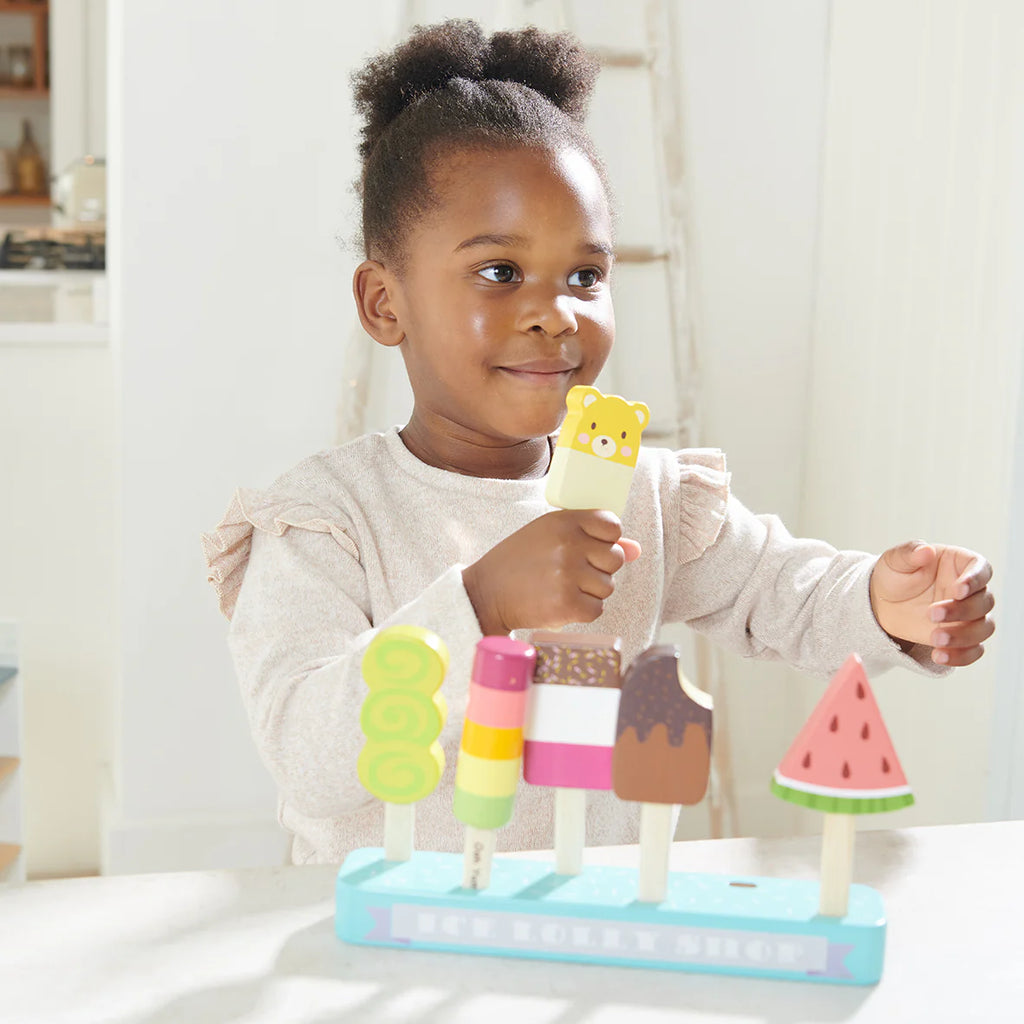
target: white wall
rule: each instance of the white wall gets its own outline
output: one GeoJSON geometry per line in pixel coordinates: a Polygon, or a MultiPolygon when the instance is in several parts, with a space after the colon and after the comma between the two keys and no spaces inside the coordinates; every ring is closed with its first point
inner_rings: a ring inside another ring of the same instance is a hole
{"type": "Polygon", "coordinates": [[[212,591],[205,582],[198,536],[216,522],[238,484],[264,484],[300,457],[331,443],[343,344],[349,323],[351,259],[338,245],[350,222],[354,130],[346,71],[390,37],[388,4],[357,21],[348,5],[221,4],[191,3],[119,4],[113,14],[121,106],[111,127],[112,153],[121,173],[110,240],[121,365],[122,573],[120,750],[108,863],[161,866],[177,863],[173,841],[227,822],[227,838],[239,822],[269,823],[269,849],[278,844],[270,785],[250,743],[212,591]]]}
{"type": "Polygon", "coordinates": [[[0,618],[18,622],[24,702],[24,786],[27,871],[35,875],[96,870],[98,861],[100,764],[110,756],[109,711],[114,670],[113,627],[115,543],[114,512],[114,410],[116,402],[110,354],[105,346],[0,345],[0,568],[0,618]]]}

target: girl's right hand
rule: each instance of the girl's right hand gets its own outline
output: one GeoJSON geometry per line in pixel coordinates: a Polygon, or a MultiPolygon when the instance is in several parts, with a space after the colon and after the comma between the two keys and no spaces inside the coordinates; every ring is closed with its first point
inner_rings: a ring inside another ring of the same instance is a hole
{"type": "Polygon", "coordinates": [[[501,635],[520,628],[557,628],[573,622],[592,622],[602,613],[603,603],[614,591],[613,575],[625,564],[640,556],[640,544],[623,536],[620,520],[612,512],[597,510],[561,510],[545,514],[502,541],[462,572],[464,584],[484,635],[501,635]]]}

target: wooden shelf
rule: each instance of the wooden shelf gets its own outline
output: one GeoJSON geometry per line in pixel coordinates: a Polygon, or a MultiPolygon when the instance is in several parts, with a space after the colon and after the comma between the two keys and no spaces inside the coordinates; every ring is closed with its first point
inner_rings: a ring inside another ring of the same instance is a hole
{"type": "Polygon", "coordinates": [[[21,206],[28,207],[51,206],[52,202],[50,195],[31,195],[9,194],[0,194],[0,207],[21,206]]]}
{"type": "Polygon", "coordinates": [[[48,22],[49,2],[32,3],[25,0],[0,0],[0,15],[16,15],[27,16],[32,19],[32,32],[33,86],[29,88],[8,86],[0,87],[0,99],[48,98],[49,94],[48,82],[49,70],[48,22]]]}
{"type": "Polygon", "coordinates": [[[0,843],[0,873],[16,861],[21,852],[22,847],[20,845],[7,843],[0,843]]]}
{"type": "Polygon", "coordinates": [[[50,90],[44,87],[40,88],[33,87],[29,88],[6,86],[0,86],[0,100],[48,100],[50,96],[50,90]]]}
{"type": "Polygon", "coordinates": [[[35,14],[48,12],[49,6],[49,2],[28,2],[28,0],[0,0],[0,13],[21,14],[35,14]]]}
{"type": "Polygon", "coordinates": [[[8,756],[6,757],[0,757],[0,782],[15,772],[20,764],[20,758],[8,756]]]}

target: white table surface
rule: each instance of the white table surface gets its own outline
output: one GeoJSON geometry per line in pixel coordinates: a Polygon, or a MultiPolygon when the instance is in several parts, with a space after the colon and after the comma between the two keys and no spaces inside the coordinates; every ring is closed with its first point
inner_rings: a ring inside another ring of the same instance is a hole
{"type": "MultiPolygon", "coordinates": [[[[855,987],[349,946],[333,935],[334,866],[157,874],[33,882],[0,890],[0,1020],[1,1024],[265,1022],[269,1024],[348,1022],[443,1024],[664,1024],[668,1022],[869,1022],[907,1024],[1024,1022],[1024,821],[859,833],[854,878],[880,890],[889,921],[884,975],[877,987],[855,987]]],[[[676,843],[671,854],[673,869],[816,879],[820,840],[803,837],[783,840],[729,840],[676,843]]],[[[636,848],[588,849],[588,862],[636,864],[636,848]]]]}

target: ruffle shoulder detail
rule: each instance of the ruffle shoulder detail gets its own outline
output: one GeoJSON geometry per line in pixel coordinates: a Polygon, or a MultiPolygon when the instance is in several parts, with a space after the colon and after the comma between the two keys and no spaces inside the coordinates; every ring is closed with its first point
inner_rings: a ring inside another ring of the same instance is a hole
{"type": "Polygon", "coordinates": [[[254,529],[258,529],[275,536],[281,536],[290,528],[298,528],[331,535],[348,553],[358,560],[358,547],[343,527],[323,508],[299,499],[248,489],[237,489],[222,520],[212,531],[202,534],[201,541],[208,572],[207,578],[217,594],[221,612],[230,620],[233,613],[249,559],[254,529]]]}
{"type": "Polygon", "coordinates": [[[716,541],[726,520],[730,488],[730,475],[727,471],[725,454],[720,450],[711,448],[681,449],[673,453],[678,467],[679,477],[679,564],[697,559],[716,541]]]}

